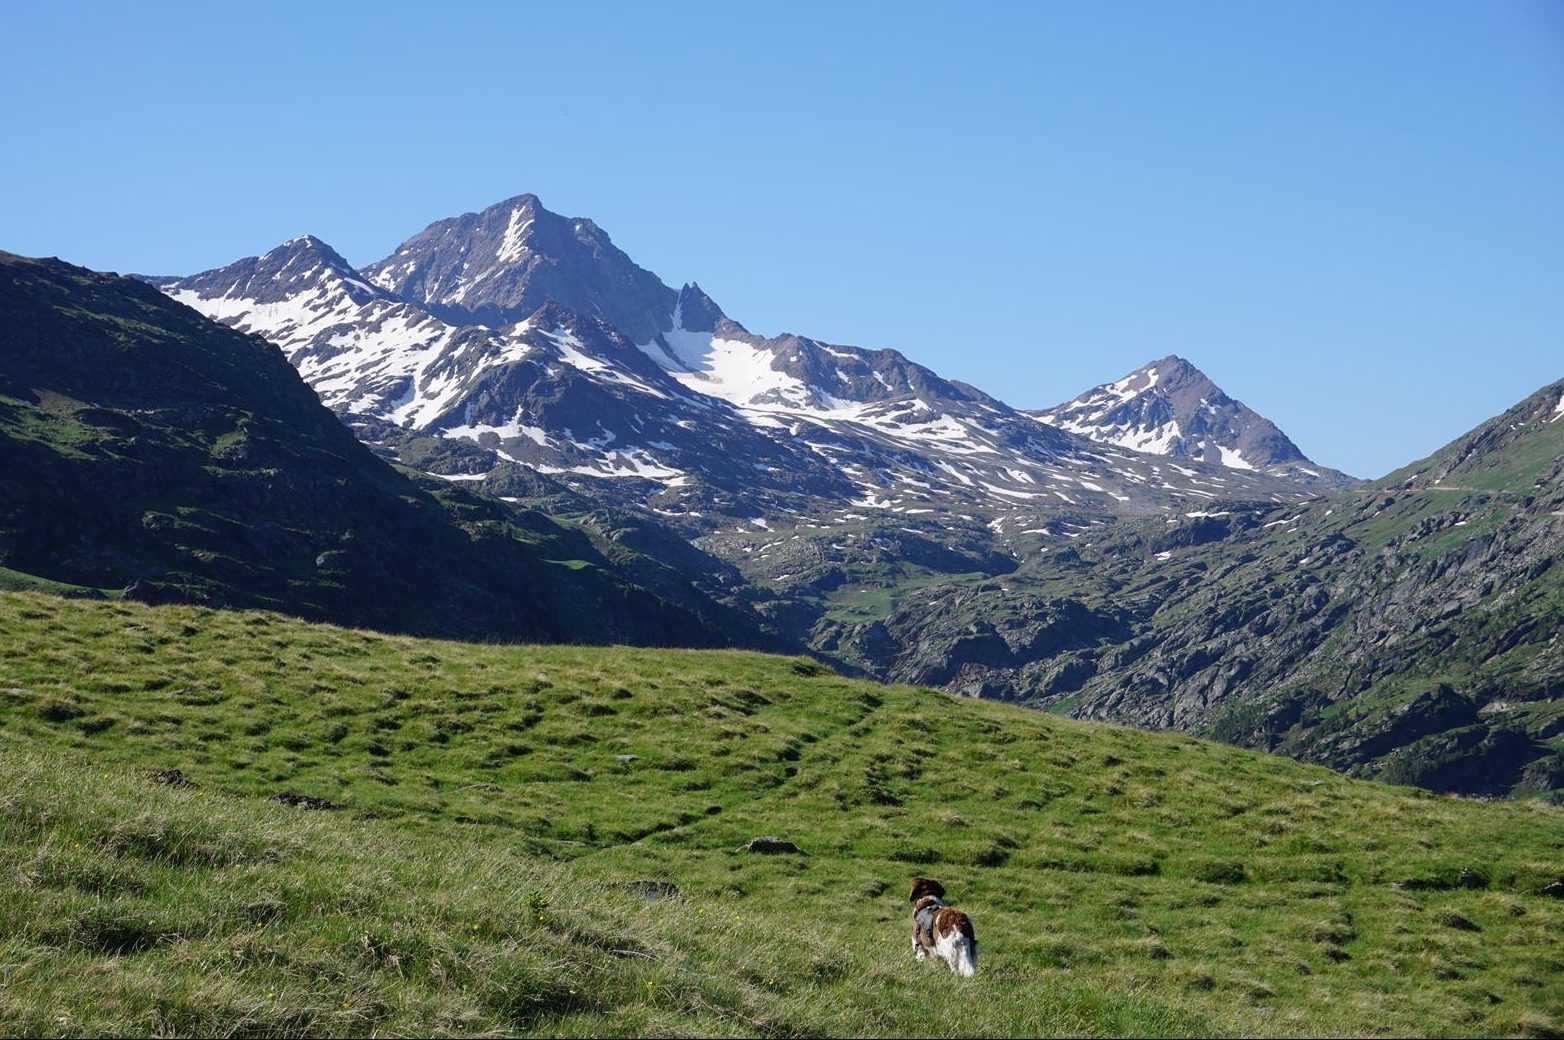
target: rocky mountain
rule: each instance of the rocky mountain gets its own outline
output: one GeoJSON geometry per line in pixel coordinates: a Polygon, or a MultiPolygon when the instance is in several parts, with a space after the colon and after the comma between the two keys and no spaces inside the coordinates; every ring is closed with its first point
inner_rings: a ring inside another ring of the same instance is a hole
{"type": "Polygon", "coordinates": [[[1312,486],[1335,488],[1354,486],[1355,479],[1311,462],[1275,424],[1230,397],[1188,360],[1170,355],[1053,408],[1029,413],[1046,422],[1097,441],[1129,449],[1176,458],[1206,461],[1239,470],[1268,472],[1312,486]]]}
{"type": "MultiPolygon", "coordinates": [[[[212,322],[139,281],[100,274],[58,262],[0,254],[0,522],[0,575],[9,583],[45,582],[142,598],[270,608],[354,625],[473,638],[705,645],[767,644],[753,618],[702,593],[697,582],[729,570],[684,546],[676,577],[654,557],[600,544],[583,531],[420,474],[394,470],[353,437],[271,344],[212,322]]],[[[290,306],[276,287],[276,272],[374,303],[379,292],[342,275],[315,243],[300,242],[246,274],[262,306],[290,306]]]]}
{"type": "Polygon", "coordinates": [[[881,617],[860,619],[841,612],[815,642],[872,673],[978,695],[1013,699],[1082,717],[1193,731],[1322,763],[1356,774],[1452,791],[1487,794],[1564,790],[1564,461],[1564,381],[1550,385],[1436,454],[1371,485],[1294,506],[1190,511],[1096,531],[1067,548],[1027,554],[1012,574],[952,580],[906,589],[881,617]]]}
{"type": "Polygon", "coordinates": [[[220,269],[161,283],[170,295],[210,316],[276,342],[326,402],[381,450],[437,473],[499,489],[517,477],[517,466],[556,476],[579,491],[629,508],[649,508],[696,534],[730,523],[837,520],[852,509],[881,510],[904,518],[985,510],[1012,526],[1039,512],[1088,524],[1217,499],[1292,501],[1313,493],[1292,475],[1240,470],[1195,458],[1164,459],[1099,443],[1049,426],[970,386],[946,379],[892,350],[866,350],[793,335],[764,338],[747,332],[693,283],[675,291],[636,265],[590,220],[557,216],[526,194],[484,210],[435,223],[386,258],[358,273],[325,244],[308,236],[220,269]]]}

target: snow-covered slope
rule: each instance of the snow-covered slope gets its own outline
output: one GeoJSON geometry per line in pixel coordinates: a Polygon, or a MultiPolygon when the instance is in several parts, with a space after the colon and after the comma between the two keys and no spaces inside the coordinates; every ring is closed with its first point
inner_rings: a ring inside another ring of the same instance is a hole
{"type": "Polygon", "coordinates": [[[542,472],[609,478],[641,478],[671,489],[690,483],[687,461],[694,458],[706,479],[761,490],[802,477],[841,496],[852,488],[811,453],[764,435],[722,402],[692,394],[611,326],[547,302],[521,321],[498,328],[453,325],[364,281],[328,245],[304,236],[268,253],[164,286],[171,297],[231,326],[263,336],[277,344],[328,404],[351,420],[374,419],[430,436],[473,441],[492,451],[497,459],[529,465],[542,472]]]}
{"type": "MultiPolygon", "coordinates": [[[[548,213],[533,196],[520,196],[478,213],[438,222],[361,274],[321,241],[307,236],[224,268],[160,284],[168,294],[216,319],[275,341],[328,404],[363,432],[389,430],[473,445],[449,476],[476,480],[507,464],[522,464],[674,516],[761,519],[870,508],[910,514],[978,509],[1007,514],[1062,510],[1078,517],[1153,511],[1223,499],[1281,500],[1306,494],[1295,480],[1222,466],[1202,454],[1160,458],[1049,426],[970,386],[945,379],[898,353],[829,344],[802,336],[758,337],[733,321],[694,283],[676,292],[630,261],[593,223],[548,213]]],[[[417,459],[437,473],[450,460],[423,450],[417,459]]]]}
{"type": "Polygon", "coordinates": [[[164,290],[175,299],[233,327],[262,336],[279,345],[328,406],[341,411],[381,414],[399,423],[418,424],[436,415],[447,395],[420,375],[459,348],[473,347],[501,356],[504,340],[483,330],[458,330],[367,282],[329,246],[310,235],[287,241],[267,254],[165,285],[164,290]]]}
{"type": "Polygon", "coordinates": [[[1311,485],[1339,487],[1356,483],[1348,476],[1312,463],[1276,425],[1231,397],[1186,359],[1170,355],[1054,408],[1030,413],[1048,424],[1098,441],[1141,452],[1207,462],[1242,471],[1261,471],[1311,485]]]}

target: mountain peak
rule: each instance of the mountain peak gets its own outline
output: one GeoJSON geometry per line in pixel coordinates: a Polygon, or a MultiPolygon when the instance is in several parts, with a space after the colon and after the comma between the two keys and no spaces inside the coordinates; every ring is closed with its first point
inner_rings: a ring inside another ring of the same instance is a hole
{"type": "Polygon", "coordinates": [[[1334,486],[1352,482],[1343,475],[1314,465],[1275,424],[1229,396],[1195,365],[1181,356],[1170,354],[1059,406],[1030,414],[1048,423],[1095,440],[1138,451],[1221,464],[1232,469],[1267,471],[1334,486]]]}
{"type": "Polygon", "coordinates": [[[317,260],[329,268],[340,273],[349,273],[358,278],[357,272],[345,258],[326,242],[311,234],[304,234],[290,239],[259,257],[262,263],[282,263],[291,262],[299,258],[305,258],[317,260]]]}
{"type": "Polygon", "coordinates": [[[714,332],[725,316],[720,307],[694,282],[689,282],[681,288],[676,302],[673,321],[676,329],[694,332],[714,332]]]}
{"type": "Polygon", "coordinates": [[[641,344],[670,329],[678,294],[636,264],[590,219],[564,217],[545,209],[535,194],[517,195],[480,211],[437,221],[402,244],[394,253],[363,271],[378,286],[424,308],[452,324],[500,327],[526,318],[548,301],[607,321],[641,344]]]}
{"type": "Polygon", "coordinates": [[[1149,369],[1155,369],[1160,372],[1192,373],[1204,377],[1203,373],[1190,361],[1176,354],[1170,354],[1143,367],[1149,369]]]}
{"type": "Polygon", "coordinates": [[[227,266],[170,282],[165,288],[183,292],[192,292],[203,298],[244,298],[259,303],[279,302],[307,291],[343,292],[360,304],[380,295],[334,248],[316,236],[306,234],[292,238],[257,257],[248,257],[227,266]]]}
{"type": "Polygon", "coordinates": [[[1140,373],[1155,374],[1157,385],[1165,386],[1201,384],[1203,390],[1208,389],[1217,393],[1222,393],[1221,389],[1199,368],[1192,361],[1175,354],[1171,354],[1151,362],[1132,373],[1126,379],[1140,373]]]}

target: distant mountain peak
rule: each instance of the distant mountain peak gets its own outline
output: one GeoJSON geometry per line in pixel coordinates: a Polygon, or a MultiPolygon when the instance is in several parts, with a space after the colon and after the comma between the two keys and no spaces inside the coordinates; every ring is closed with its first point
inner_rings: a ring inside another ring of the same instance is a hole
{"type": "Polygon", "coordinates": [[[693,332],[714,332],[725,316],[720,307],[693,281],[681,287],[675,306],[673,321],[676,328],[693,332]]]}
{"type": "Polygon", "coordinates": [[[262,264],[284,264],[304,262],[318,264],[320,275],[335,275],[364,288],[369,288],[357,270],[329,244],[313,235],[306,234],[289,240],[260,257],[262,264]]]}
{"type": "Polygon", "coordinates": [[[1131,372],[1117,381],[1101,385],[1062,405],[1029,414],[1047,423],[1094,440],[1137,451],[1207,462],[1235,469],[1271,472],[1329,485],[1351,484],[1351,478],[1313,464],[1275,424],[1228,395],[1191,361],[1171,353],[1131,372]]]}
{"type": "Polygon", "coordinates": [[[292,238],[257,257],[248,257],[227,266],[186,278],[158,281],[180,293],[193,293],[204,299],[244,299],[263,304],[280,302],[310,291],[322,295],[343,294],[361,304],[384,294],[368,282],[332,247],[316,236],[306,234],[292,238]]]}

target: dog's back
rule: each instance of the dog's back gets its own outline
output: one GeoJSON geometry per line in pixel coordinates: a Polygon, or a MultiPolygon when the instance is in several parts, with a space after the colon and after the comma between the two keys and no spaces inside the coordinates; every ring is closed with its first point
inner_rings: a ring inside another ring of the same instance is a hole
{"type": "Polygon", "coordinates": [[[935,955],[946,961],[950,968],[965,977],[975,974],[977,958],[977,946],[971,920],[964,912],[948,907],[940,907],[933,915],[932,927],[935,955]]]}

